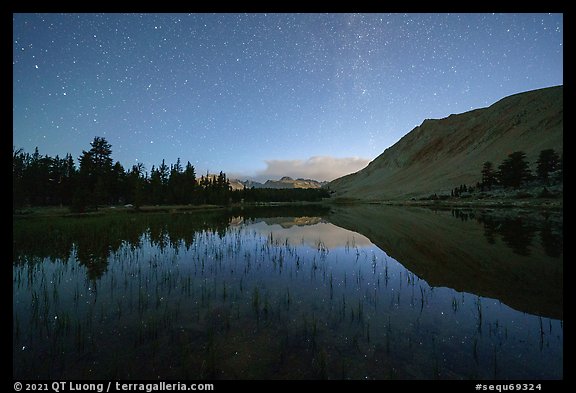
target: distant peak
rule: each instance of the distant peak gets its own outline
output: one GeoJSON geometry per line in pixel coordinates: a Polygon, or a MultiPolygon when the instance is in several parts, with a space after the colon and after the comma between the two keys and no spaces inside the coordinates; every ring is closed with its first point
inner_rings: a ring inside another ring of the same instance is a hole
{"type": "Polygon", "coordinates": [[[293,179],[292,178],[288,176],[285,176],[281,178],[280,181],[293,181],[293,179]]]}

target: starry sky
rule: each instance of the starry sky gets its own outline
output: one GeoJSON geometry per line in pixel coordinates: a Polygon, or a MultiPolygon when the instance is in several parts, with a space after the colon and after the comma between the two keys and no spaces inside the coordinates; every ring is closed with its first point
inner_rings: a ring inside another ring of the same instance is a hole
{"type": "Polygon", "coordinates": [[[510,94],[563,84],[563,14],[264,14],[13,14],[13,146],[32,153],[37,146],[41,154],[79,157],[96,135],[105,137],[112,146],[112,158],[128,169],[141,162],[148,171],[165,159],[167,164],[190,161],[199,173],[224,171],[230,177],[262,179],[290,176],[327,180],[359,170],[427,118],[440,118],[489,105],[510,94]]]}

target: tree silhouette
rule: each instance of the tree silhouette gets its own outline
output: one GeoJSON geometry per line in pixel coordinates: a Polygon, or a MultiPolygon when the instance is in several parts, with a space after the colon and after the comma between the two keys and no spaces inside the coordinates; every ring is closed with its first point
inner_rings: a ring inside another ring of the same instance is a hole
{"type": "Polygon", "coordinates": [[[541,150],[537,163],[537,172],[538,178],[545,182],[547,184],[549,184],[549,174],[555,171],[559,168],[560,158],[556,152],[552,149],[541,150]]]}
{"type": "Polygon", "coordinates": [[[65,156],[64,160],[63,177],[61,183],[61,188],[62,204],[66,205],[70,205],[72,201],[74,190],[76,186],[75,184],[76,178],[78,172],[76,168],[74,160],[71,154],[69,153],[65,156]]]}
{"type": "Polygon", "coordinates": [[[42,157],[39,152],[38,147],[36,147],[34,153],[30,156],[25,170],[24,185],[27,195],[27,199],[30,204],[34,206],[42,206],[50,203],[50,199],[49,197],[51,189],[50,174],[50,167],[52,163],[52,159],[46,155],[47,156],[42,157]]]}
{"type": "Polygon", "coordinates": [[[162,203],[162,182],[159,170],[158,171],[153,164],[150,175],[149,186],[150,203],[154,204],[158,204],[162,203]]]}
{"type": "MultiPolygon", "coordinates": [[[[157,169],[157,174],[160,186],[159,188],[159,192],[157,195],[158,204],[164,204],[168,202],[168,188],[169,172],[169,168],[164,159],[163,159],[161,164],[157,169]]],[[[156,190],[158,193],[158,189],[156,190]]]]}
{"type": "Polygon", "coordinates": [[[531,175],[528,163],[526,160],[526,154],[521,151],[511,153],[500,165],[498,175],[501,184],[506,187],[510,187],[519,188],[523,182],[530,179],[531,175]]]}
{"type": "Polygon", "coordinates": [[[37,147],[32,155],[13,146],[13,211],[25,206],[68,205],[72,211],[81,212],[103,205],[123,203],[130,203],[138,208],[145,204],[213,204],[226,205],[233,201],[287,201],[312,200],[316,201],[329,196],[327,190],[258,190],[233,192],[226,174],[221,171],[216,175],[207,173],[198,180],[194,166],[188,161],[184,169],[179,157],[175,164],[168,166],[164,158],[158,167],[153,165],[149,177],[142,164],[136,164],[126,171],[118,161],[113,164],[112,147],[103,137],[95,137],[88,152],[83,150],[79,158],[79,166],[77,170],[72,155],[68,153],[65,158],[42,156],[37,147]]]}
{"type": "Polygon", "coordinates": [[[113,170],[111,154],[112,153],[111,146],[104,137],[97,137],[89,144],[93,147],[88,151],[83,151],[79,159],[80,163],[79,178],[78,186],[75,195],[75,205],[82,210],[82,205],[87,206],[93,206],[97,207],[98,204],[109,204],[111,201],[113,177],[113,170]]]}
{"type": "Polygon", "coordinates": [[[176,164],[170,166],[170,172],[168,182],[168,188],[170,192],[169,203],[182,204],[186,204],[186,198],[184,186],[184,172],[182,166],[180,162],[180,158],[178,158],[176,164]]]}
{"type": "Polygon", "coordinates": [[[25,174],[28,164],[29,158],[29,154],[24,152],[21,148],[17,149],[13,146],[13,172],[12,176],[13,184],[13,211],[25,205],[28,196],[26,191],[25,182],[25,174]]]}
{"type": "Polygon", "coordinates": [[[196,175],[194,166],[188,161],[184,170],[182,178],[182,192],[184,196],[184,202],[186,203],[193,204],[197,202],[198,198],[197,193],[198,193],[197,186],[196,175]]]}
{"type": "Polygon", "coordinates": [[[126,177],[126,202],[134,205],[138,209],[144,204],[145,198],[145,191],[144,189],[146,181],[145,174],[145,169],[143,163],[139,163],[132,166],[132,168],[126,177]]]}
{"type": "Polygon", "coordinates": [[[490,190],[492,189],[492,185],[495,184],[496,180],[496,174],[494,171],[492,162],[488,161],[486,161],[483,165],[481,173],[482,175],[482,179],[481,186],[490,190]]]}
{"type": "Polygon", "coordinates": [[[95,137],[93,141],[89,144],[93,147],[89,150],[94,167],[98,174],[107,174],[111,170],[113,161],[111,157],[112,151],[111,146],[104,137],[95,137]]]}

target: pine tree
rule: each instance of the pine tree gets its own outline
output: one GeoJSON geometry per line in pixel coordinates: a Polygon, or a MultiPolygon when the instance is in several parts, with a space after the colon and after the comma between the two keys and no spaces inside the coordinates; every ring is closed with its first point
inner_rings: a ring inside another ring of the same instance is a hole
{"type": "Polygon", "coordinates": [[[494,171],[492,162],[488,161],[486,161],[483,165],[481,173],[482,175],[482,180],[481,185],[489,190],[493,189],[492,188],[492,185],[495,184],[496,179],[496,175],[494,171]]]}
{"type": "Polygon", "coordinates": [[[75,198],[77,207],[89,205],[107,204],[112,201],[113,165],[111,146],[104,137],[96,137],[90,144],[92,148],[88,151],[83,151],[79,159],[80,163],[79,180],[75,194],[75,198]],[[85,198],[85,204],[80,200],[85,198]]]}
{"type": "Polygon", "coordinates": [[[549,174],[559,169],[560,158],[556,152],[552,149],[541,150],[537,163],[537,172],[538,178],[545,182],[547,185],[549,182],[549,174]]]}
{"type": "Polygon", "coordinates": [[[29,154],[24,152],[22,148],[17,149],[13,146],[13,171],[12,175],[13,185],[13,210],[23,207],[28,202],[28,196],[25,184],[25,179],[26,169],[28,165],[29,158],[29,154]]]}
{"type": "Polygon", "coordinates": [[[150,203],[157,205],[162,203],[162,181],[160,172],[153,164],[150,174],[149,189],[150,199],[150,203]]]}
{"type": "Polygon", "coordinates": [[[531,174],[528,163],[526,160],[526,154],[521,151],[517,151],[510,154],[500,165],[498,175],[500,183],[506,187],[510,187],[519,188],[522,183],[531,178],[531,174]]]}
{"type": "Polygon", "coordinates": [[[188,161],[184,170],[183,177],[182,181],[183,185],[184,203],[192,204],[197,203],[198,199],[197,192],[198,194],[198,189],[196,179],[195,169],[193,165],[188,161]]]}
{"type": "Polygon", "coordinates": [[[127,178],[126,197],[126,202],[133,204],[136,209],[138,209],[144,204],[145,200],[145,190],[144,190],[146,182],[144,165],[141,163],[133,165],[131,170],[126,177],[127,178]]]}

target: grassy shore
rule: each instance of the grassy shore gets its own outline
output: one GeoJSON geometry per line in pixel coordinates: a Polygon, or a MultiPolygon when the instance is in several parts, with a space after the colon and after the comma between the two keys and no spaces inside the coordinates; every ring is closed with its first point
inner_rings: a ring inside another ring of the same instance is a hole
{"type": "Polygon", "coordinates": [[[83,212],[73,212],[67,207],[52,206],[34,207],[28,207],[14,210],[13,214],[13,218],[40,217],[63,217],[86,216],[116,215],[123,214],[156,213],[171,213],[200,212],[233,209],[239,209],[287,208],[291,207],[304,208],[308,206],[325,206],[324,202],[313,202],[301,201],[299,202],[263,202],[223,205],[213,205],[209,204],[197,205],[147,205],[136,208],[132,206],[116,205],[118,206],[101,206],[97,209],[83,212]]]}
{"type": "Polygon", "coordinates": [[[17,218],[34,217],[85,216],[144,213],[166,213],[197,212],[219,210],[234,208],[244,208],[282,206],[322,205],[327,206],[336,205],[340,206],[351,205],[413,206],[417,206],[443,209],[454,208],[503,209],[526,209],[563,211],[563,197],[547,198],[524,198],[502,197],[480,198],[473,197],[465,198],[433,199],[385,200],[370,200],[351,198],[336,198],[326,199],[322,202],[290,202],[268,203],[235,204],[227,206],[219,205],[148,205],[137,208],[129,206],[103,206],[93,210],[80,213],[71,211],[68,207],[49,206],[45,207],[30,207],[18,209],[13,212],[13,217],[17,218]]]}
{"type": "Polygon", "coordinates": [[[129,206],[104,206],[85,212],[73,212],[67,207],[45,206],[47,207],[29,207],[15,210],[12,217],[47,217],[70,216],[90,216],[101,215],[122,214],[145,213],[172,213],[190,211],[203,211],[224,209],[226,206],[212,205],[150,205],[137,208],[129,206]]]}
{"type": "Polygon", "coordinates": [[[550,188],[551,191],[544,195],[540,186],[520,189],[518,190],[500,189],[489,192],[480,192],[468,193],[464,196],[458,197],[449,196],[444,194],[433,194],[426,197],[416,197],[390,200],[378,199],[344,198],[334,197],[328,201],[332,203],[340,205],[355,204],[367,204],[401,206],[422,206],[438,208],[488,208],[492,209],[505,208],[549,210],[554,210],[559,211],[563,210],[563,190],[561,184],[550,188]]]}
{"type": "Polygon", "coordinates": [[[421,200],[375,200],[335,199],[332,203],[339,204],[367,204],[378,205],[401,206],[417,206],[455,208],[514,208],[563,210],[563,199],[473,199],[469,199],[421,200]]]}

